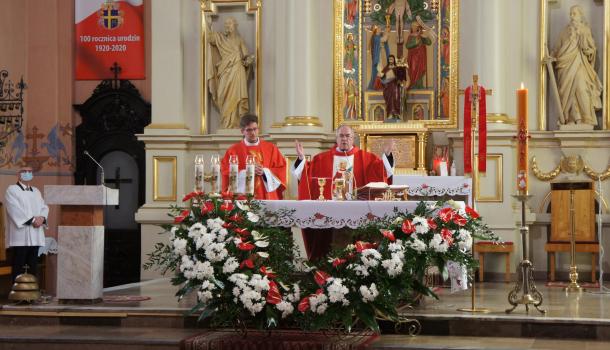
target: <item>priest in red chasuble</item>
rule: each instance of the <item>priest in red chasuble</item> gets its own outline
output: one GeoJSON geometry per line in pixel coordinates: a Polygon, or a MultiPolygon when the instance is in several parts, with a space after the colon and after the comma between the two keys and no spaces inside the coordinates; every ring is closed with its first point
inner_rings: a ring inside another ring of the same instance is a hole
{"type": "MultiPolygon", "coordinates": [[[[323,196],[327,199],[331,199],[332,180],[340,169],[340,163],[346,164],[346,170],[353,175],[353,183],[347,185],[350,193],[353,187],[359,188],[371,182],[388,182],[393,174],[393,168],[394,160],[391,152],[394,145],[394,140],[389,140],[384,144],[382,157],[380,158],[374,154],[361,149],[354,145],[354,132],[349,126],[343,125],[336,130],[336,145],[329,150],[318,154],[310,161],[304,161],[305,157],[302,145],[296,140],[296,152],[298,157],[292,169],[293,174],[299,181],[298,189],[299,199],[303,200],[312,199],[318,199],[320,193],[319,189],[318,178],[327,178],[323,196]]],[[[333,233],[329,230],[319,230],[303,229],[303,238],[309,259],[319,259],[329,252],[333,233]]]]}
{"type": "Polygon", "coordinates": [[[253,155],[255,162],[254,197],[257,199],[272,200],[282,199],[286,181],[286,164],[285,159],[278,148],[273,144],[263,140],[258,137],[258,116],[247,114],[241,117],[240,124],[241,131],[244,137],[241,141],[231,146],[226,152],[222,160],[221,166],[222,178],[222,190],[226,191],[229,185],[229,159],[231,155],[237,155],[239,172],[238,175],[238,192],[245,192],[245,175],[246,159],[248,155],[253,155]]]}

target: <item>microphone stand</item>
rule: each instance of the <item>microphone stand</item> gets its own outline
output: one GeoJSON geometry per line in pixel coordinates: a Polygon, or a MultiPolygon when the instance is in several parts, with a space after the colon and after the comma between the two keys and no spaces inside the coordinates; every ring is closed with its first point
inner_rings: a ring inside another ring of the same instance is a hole
{"type": "Polygon", "coordinates": [[[105,186],[105,181],[104,170],[102,166],[93,158],[87,150],[85,150],[84,153],[86,155],[100,168],[101,172],[101,185],[104,186],[105,186]]]}

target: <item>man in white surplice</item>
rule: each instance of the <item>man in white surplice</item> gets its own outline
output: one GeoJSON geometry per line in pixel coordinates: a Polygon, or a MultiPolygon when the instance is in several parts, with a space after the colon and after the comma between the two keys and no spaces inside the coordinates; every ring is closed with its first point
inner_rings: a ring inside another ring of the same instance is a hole
{"type": "Polygon", "coordinates": [[[12,277],[14,281],[17,276],[25,271],[24,266],[28,264],[30,273],[36,274],[38,255],[38,251],[40,247],[45,245],[45,240],[44,229],[46,226],[49,208],[45,203],[39,190],[30,185],[33,178],[32,167],[22,167],[17,175],[18,179],[17,183],[8,187],[5,195],[5,199],[7,218],[7,233],[6,238],[7,242],[6,246],[12,250],[12,277]]]}

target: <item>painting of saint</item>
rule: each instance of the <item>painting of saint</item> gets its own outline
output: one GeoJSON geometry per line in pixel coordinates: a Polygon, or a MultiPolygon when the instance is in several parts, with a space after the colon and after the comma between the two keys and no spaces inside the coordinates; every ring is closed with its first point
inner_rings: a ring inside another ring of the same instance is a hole
{"type": "Polygon", "coordinates": [[[386,64],[390,53],[388,42],[388,37],[389,27],[382,33],[378,25],[373,25],[371,29],[371,37],[370,41],[369,46],[371,53],[371,75],[370,80],[368,84],[367,89],[372,90],[381,90],[383,87],[378,76],[378,71],[380,67],[381,51],[382,44],[385,50],[386,64]]]}
{"type": "Polygon", "coordinates": [[[349,72],[352,72],[354,69],[354,61],[356,57],[355,58],[356,46],[354,40],[353,34],[349,33],[347,36],[345,46],[344,69],[349,72]]]}
{"type": "Polygon", "coordinates": [[[358,95],[358,90],[355,81],[351,78],[347,78],[345,88],[345,119],[352,120],[356,120],[358,117],[357,111],[358,95]]]}
{"type": "Polygon", "coordinates": [[[424,35],[423,37],[422,25],[416,21],[411,23],[411,28],[410,33],[407,39],[406,47],[408,50],[407,57],[408,69],[410,81],[409,89],[414,88],[425,88],[424,79],[427,69],[427,50],[426,46],[432,45],[432,40],[424,35]]]}

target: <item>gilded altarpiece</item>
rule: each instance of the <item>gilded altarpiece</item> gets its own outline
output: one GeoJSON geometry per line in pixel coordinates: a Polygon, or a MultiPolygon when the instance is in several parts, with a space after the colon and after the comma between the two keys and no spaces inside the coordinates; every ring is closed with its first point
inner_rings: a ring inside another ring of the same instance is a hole
{"type": "Polygon", "coordinates": [[[458,105],[458,24],[459,0],[334,0],[335,21],[334,64],[334,126],[344,123],[354,125],[373,124],[397,131],[407,131],[413,126],[419,129],[423,124],[426,129],[444,129],[457,127],[458,105]]]}

